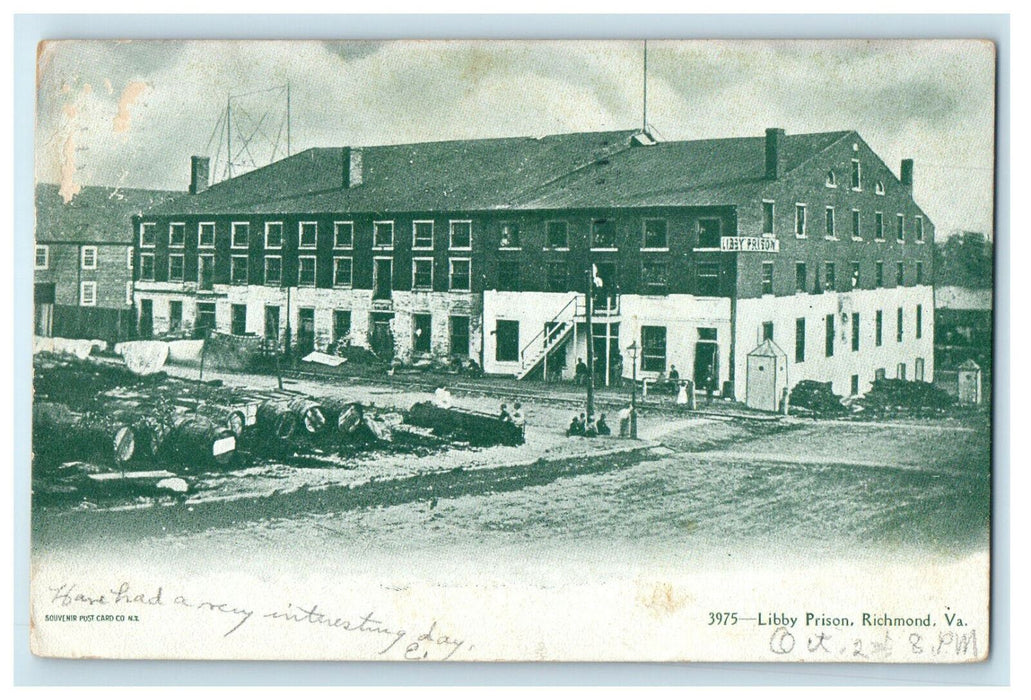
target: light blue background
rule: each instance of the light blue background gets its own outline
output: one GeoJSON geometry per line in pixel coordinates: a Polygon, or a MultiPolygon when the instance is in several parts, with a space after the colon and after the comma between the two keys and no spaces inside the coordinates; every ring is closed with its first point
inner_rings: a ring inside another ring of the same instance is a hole
{"type": "Polygon", "coordinates": [[[567,15],[436,16],[210,15],[20,15],[15,17],[14,308],[14,531],[14,680],[16,685],[328,685],[854,685],[1008,685],[1010,674],[1010,458],[1008,440],[1009,430],[1009,328],[1010,290],[1009,143],[1009,15],[567,15]],[[40,40],[69,38],[220,38],[386,39],[391,38],[656,38],[978,38],[995,40],[998,48],[998,132],[995,245],[996,271],[995,441],[993,487],[993,560],[991,658],[984,664],[944,666],[888,665],[666,664],[410,664],[394,663],[79,661],[35,658],[28,650],[29,436],[31,358],[34,88],[36,45],[40,40]]]}

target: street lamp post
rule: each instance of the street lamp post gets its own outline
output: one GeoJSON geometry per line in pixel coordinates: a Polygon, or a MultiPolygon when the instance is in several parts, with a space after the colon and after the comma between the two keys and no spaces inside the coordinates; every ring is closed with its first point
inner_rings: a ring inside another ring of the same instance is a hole
{"type": "Polygon", "coordinates": [[[631,402],[630,425],[630,437],[634,439],[638,438],[637,427],[636,396],[637,360],[639,347],[635,339],[628,349],[630,351],[632,360],[632,391],[631,402]]]}

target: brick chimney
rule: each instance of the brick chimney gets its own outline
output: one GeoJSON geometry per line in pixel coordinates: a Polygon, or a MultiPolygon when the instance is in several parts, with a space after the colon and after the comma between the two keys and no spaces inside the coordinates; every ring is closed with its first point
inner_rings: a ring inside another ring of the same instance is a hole
{"type": "Polygon", "coordinates": [[[346,149],[345,159],[345,168],[343,186],[346,188],[352,188],[361,185],[363,181],[363,152],[361,148],[352,148],[346,149]]]}
{"type": "Polygon", "coordinates": [[[785,134],[784,129],[776,128],[766,128],[765,153],[765,173],[767,179],[776,180],[783,172],[784,167],[783,160],[783,141],[785,134]]]}
{"type": "Polygon", "coordinates": [[[901,162],[901,167],[900,176],[901,184],[907,188],[912,189],[913,185],[913,175],[914,161],[911,159],[903,159],[901,162]]]}
{"type": "Polygon", "coordinates": [[[191,173],[189,189],[189,194],[198,194],[206,190],[209,186],[210,158],[202,156],[191,156],[191,173]]]}

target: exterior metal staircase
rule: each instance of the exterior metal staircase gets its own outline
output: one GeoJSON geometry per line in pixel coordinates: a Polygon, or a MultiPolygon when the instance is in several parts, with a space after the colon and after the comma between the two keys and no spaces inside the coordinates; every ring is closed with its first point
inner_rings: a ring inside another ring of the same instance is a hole
{"type": "MultiPolygon", "coordinates": [[[[575,335],[577,323],[586,323],[586,306],[583,294],[574,294],[552,319],[544,324],[544,328],[523,347],[520,352],[521,368],[517,375],[517,380],[522,380],[547,361],[548,356],[575,335]]],[[[613,297],[603,306],[594,308],[592,315],[596,321],[610,320],[619,315],[618,298],[613,297]]]]}

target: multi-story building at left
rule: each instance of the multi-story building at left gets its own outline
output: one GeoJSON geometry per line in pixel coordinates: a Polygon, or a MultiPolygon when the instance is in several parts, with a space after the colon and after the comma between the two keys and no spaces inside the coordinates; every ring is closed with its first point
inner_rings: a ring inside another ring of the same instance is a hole
{"type": "Polygon", "coordinates": [[[136,336],[136,315],[133,304],[133,234],[131,219],[157,204],[179,193],[166,191],[85,186],[66,203],[56,184],[39,184],[36,188],[36,222],[34,260],[34,334],[42,336],[101,339],[114,342],[136,336]]]}

